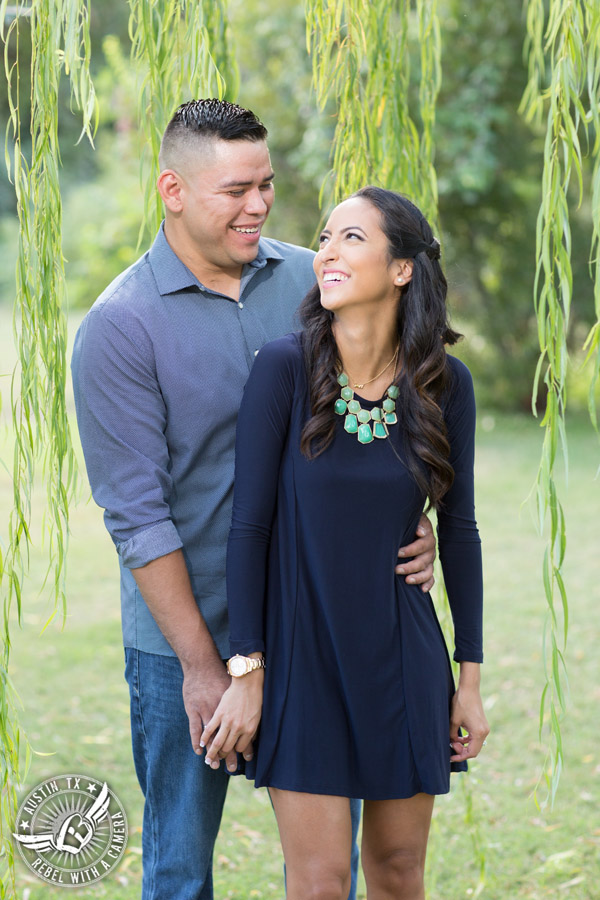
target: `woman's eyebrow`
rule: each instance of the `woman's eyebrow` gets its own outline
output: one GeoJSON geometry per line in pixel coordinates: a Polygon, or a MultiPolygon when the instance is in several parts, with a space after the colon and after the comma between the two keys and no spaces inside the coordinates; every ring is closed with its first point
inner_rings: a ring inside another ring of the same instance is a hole
{"type": "Polygon", "coordinates": [[[340,230],[343,232],[347,232],[353,230],[358,230],[362,232],[362,233],[366,235],[366,231],[359,225],[351,225],[353,226],[348,226],[340,230]]]}
{"type": "MultiPolygon", "coordinates": [[[[363,234],[367,234],[365,230],[361,226],[357,225],[351,225],[353,226],[348,226],[341,229],[342,233],[355,230],[360,230],[363,234]]],[[[326,235],[332,234],[330,230],[325,228],[321,232],[321,234],[328,234],[326,235]]]]}

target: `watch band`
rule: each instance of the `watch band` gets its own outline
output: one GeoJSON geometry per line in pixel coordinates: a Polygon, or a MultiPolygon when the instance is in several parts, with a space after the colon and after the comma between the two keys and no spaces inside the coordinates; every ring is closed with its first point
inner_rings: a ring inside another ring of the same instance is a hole
{"type": "Polygon", "coordinates": [[[265,662],[264,658],[257,659],[236,654],[227,661],[227,670],[230,676],[237,678],[242,677],[250,672],[261,668],[265,668],[265,662]]]}

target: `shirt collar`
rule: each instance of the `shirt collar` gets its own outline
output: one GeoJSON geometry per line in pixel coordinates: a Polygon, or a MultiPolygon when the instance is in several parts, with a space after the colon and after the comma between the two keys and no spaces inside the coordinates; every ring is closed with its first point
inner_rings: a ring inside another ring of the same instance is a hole
{"type": "MultiPolygon", "coordinates": [[[[198,287],[203,290],[209,290],[193,274],[181,260],[169,244],[164,233],[164,220],[160,227],[152,246],[149,251],[149,260],[160,294],[165,295],[174,293],[194,287],[198,287]]],[[[260,238],[257,257],[248,265],[255,269],[263,269],[269,260],[283,260],[282,254],[277,250],[272,241],[266,238],[260,238]]],[[[242,274],[243,279],[247,266],[242,274]]]]}

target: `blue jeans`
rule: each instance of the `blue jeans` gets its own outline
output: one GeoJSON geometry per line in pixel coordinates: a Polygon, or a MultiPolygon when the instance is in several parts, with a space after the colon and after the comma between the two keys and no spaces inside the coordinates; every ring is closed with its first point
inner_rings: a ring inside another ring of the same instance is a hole
{"type": "MultiPolygon", "coordinates": [[[[183,674],[178,659],[125,648],[125,676],[130,688],[133,755],[137,776],[145,799],[142,840],[143,860],[142,900],[213,900],[212,858],[229,780],[224,768],[215,771],[205,765],[204,758],[193,753],[182,695],[183,674]]],[[[351,801],[354,843],[352,857],[352,887],[348,900],[355,900],[358,863],[357,833],[360,816],[360,801],[351,801]]]]}

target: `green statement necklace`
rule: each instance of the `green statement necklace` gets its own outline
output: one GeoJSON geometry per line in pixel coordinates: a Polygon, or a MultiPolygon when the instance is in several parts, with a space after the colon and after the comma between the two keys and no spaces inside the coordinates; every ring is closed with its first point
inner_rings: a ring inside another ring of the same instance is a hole
{"type": "MultiPolygon", "coordinates": [[[[374,438],[383,439],[389,437],[388,425],[397,424],[396,401],[399,395],[399,389],[395,384],[391,384],[386,391],[385,397],[380,407],[376,405],[372,410],[363,409],[360,403],[354,396],[354,392],[349,383],[349,376],[342,371],[336,378],[341,388],[341,396],[335,403],[334,409],[336,414],[345,416],[344,429],[351,434],[356,434],[359,442],[365,444],[372,442],[374,438]]],[[[369,382],[354,385],[359,389],[369,382]]],[[[370,381],[376,380],[381,373],[370,381]]],[[[395,359],[399,350],[396,350],[395,359]]],[[[391,365],[392,359],[386,368],[391,365]]]]}

